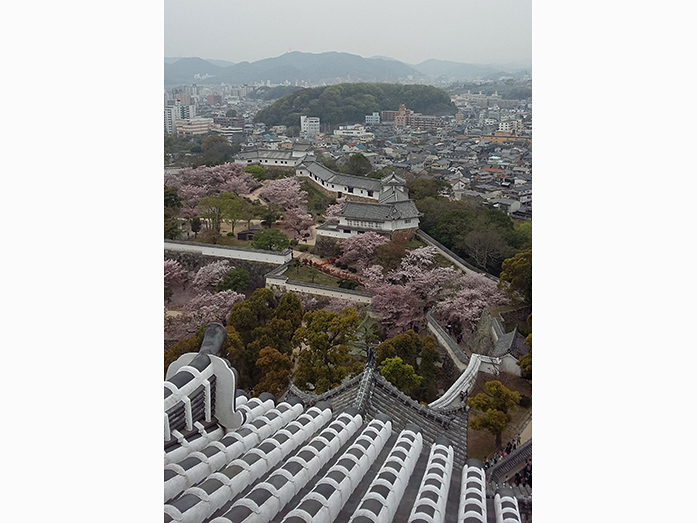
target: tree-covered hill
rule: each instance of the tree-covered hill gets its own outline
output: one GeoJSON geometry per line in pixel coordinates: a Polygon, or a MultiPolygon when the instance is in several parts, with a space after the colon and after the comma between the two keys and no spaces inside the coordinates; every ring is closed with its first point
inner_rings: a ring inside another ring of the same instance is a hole
{"type": "Polygon", "coordinates": [[[323,87],[303,89],[282,97],[269,107],[258,112],[255,118],[255,122],[263,122],[270,126],[276,125],[299,126],[300,115],[319,117],[322,124],[335,125],[349,123],[362,123],[365,116],[376,111],[397,110],[400,104],[404,104],[410,109],[426,115],[441,115],[454,114],[457,110],[446,92],[433,86],[415,85],[360,83],[344,83],[323,87]]]}

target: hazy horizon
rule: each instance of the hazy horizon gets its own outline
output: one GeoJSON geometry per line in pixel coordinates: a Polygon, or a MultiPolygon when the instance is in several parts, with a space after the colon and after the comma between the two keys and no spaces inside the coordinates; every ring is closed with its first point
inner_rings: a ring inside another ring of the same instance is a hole
{"type": "MultiPolygon", "coordinates": [[[[398,60],[407,65],[417,65],[426,61],[431,60],[445,61],[449,62],[482,65],[499,65],[514,66],[522,68],[531,67],[532,63],[527,63],[511,61],[507,62],[498,61],[484,62],[463,62],[455,60],[445,60],[434,56],[417,62],[409,62],[398,60]]],[[[267,56],[253,60],[241,60],[237,62],[223,58],[191,55],[183,56],[177,56],[165,55],[163,59],[176,60],[186,58],[200,58],[209,61],[223,61],[232,63],[253,62],[266,59],[276,58],[288,53],[287,52],[272,56],[267,56]]],[[[319,54],[331,52],[344,53],[360,56],[367,59],[374,59],[372,58],[391,60],[396,60],[398,59],[382,55],[377,55],[365,56],[355,53],[350,53],[346,51],[328,51],[314,52],[296,51],[308,54],[319,54]]]]}
{"type": "Polygon", "coordinates": [[[174,58],[196,57],[240,63],[277,57],[292,51],[308,53],[343,52],[368,58],[387,57],[409,64],[418,64],[431,59],[473,64],[513,64],[525,67],[532,65],[532,0],[437,0],[427,5],[410,0],[374,2],[356,0],[349,5],[327,8],[327,3],[316,0],[304,0],[292,3],[273,0],[260,4],[218,0],[202,0],[193,6],[183,0],[166,0],[164,7],[164,56],[174,58]]]}

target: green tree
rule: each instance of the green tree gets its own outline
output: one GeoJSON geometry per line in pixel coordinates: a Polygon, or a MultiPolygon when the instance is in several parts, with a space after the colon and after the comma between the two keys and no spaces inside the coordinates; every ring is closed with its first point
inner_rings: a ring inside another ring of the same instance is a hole
{"type": "Polygon", "coordinates": [[[179,236],[180,232],[180,228],[179,223],[173,210],[168,207],[164,207],[164,239],[175,239],[179,236]]]}
{"type": "Polygon", "coordinates": [[[441,376],[441,369],[439,368],[440,358],[435,339],[430,336],[420,337],[411,329],[406,332],[384,341],[377,347],[375,352],[376,364],[379,365],[387,359],[398,358],[406,365],[410,365],[423,380],[408,393],[416,400],[430,402],[437,398],[438,382],[441,376]]]}
{"type": "Polygon", "coordinates": [[[242,199],[242,208],[239,217],[241,220],[245,221],[247,225],[247,229],[251,229],[251,221],[259,216],[261,211],[258,205],[254,205],[253,203],[246,199],[242,199]]]}
{"type": "Polygon", "coordinates": [[[532,248],[505,260],[502,264],[502,268],[498,285],[507,295],[513,299],[521,299],[526,305],[532,305],[532,248]]]}
{"type": "Polygon", "coordinates": [[[278,220],[280,219],[282,213],[280,207],[274,204],[271,204],[263,206],[258,211],[257,217],[261,218],[261,223],[263,226],[270,227],[278,220]]]}
{"type": "Polygon", "coordinates": [[[245,219],[246,215],[245,209],[247,202],[233,193],[229,192],[224,192],[220,194],[220,198],[223,199],[222,213],[223,219],[229,223],[231,227],[231,231],[233,232],[237,221],[245,219]]]}
{"type": "Polygon", "coordinates": [[[228,109],[226,112],[225,116],[228,117],[236,117],[237,115],[237,111],[234,109],[228,109]]]}
{"type": "Polygon", "coordinates": [[[419,178],[409,181],[407,184],[410,198],[416,201],[424,199],[428,197],[435,198],[441,198],[441,192],[452,193],[452,187],[448,182],[432,178],[419,178]]]}
{"type": "Polygon", "coordinates": [[[268,392],[279,398],[287,388],[289,384],[292,370],[292,362],[288,356],[269,346],[268,346],[259,351],[259,357],[256,362],[256,366],[260,369],[262,378],[254,387],[254,391],[257,396],[263,392],[268,392]]]}
{"type": "Polygon", "coordinates": [[[305,313],[302,326],[296,330],[293,341],[301,347],[298,357],[298,364],[295,377],[295,383],[300,389],[307,390],[313,389],[317,395],[341,384],[344,378],[361,370],[361,362],[351,358],[348,344],[354,339],[356,329],[360,320],[355,309],[351,307],[347,307],[339,314],[327,311],[323,309],[305,313]]]}
{"type": "Polygon", "coordinates": [[[501,435],[506,428],[509,422],[509,417],[502,412],[495,409],[487,409],[483,414],[473,417],[471,421],[471,427],[476,430],[488,430],[491,434],[495,436],[495,443],[498,449],[501,445],[501,435]]]}
{"type": "Polygon", "coordinates": [[[517,364],[521,370],[521,376],[526,379],[532,379],[532,333],[526,337],[525,344],[529,346],[530,348],[529,352],[523,355],[518,359],[517,364]]]}
{"type": "Polygon", "coordinates": [[[249,343],[248,348],[258,353],[265,346],[272,346],[276,348],[281,352],[289,355],[292,353],[293,345],[292,339],[296,330],[291,321],[284,319],[274,317],[263,325],[256,328],[252,331],[252,336],[253,340],[249,343]]]}
{"type": "Polygon", "coordinates": [[[420,386],[424,378],[416,373],[412,365],[405,364],[400,357],[386,358],[380,365],[380,371],[382,376],[389,381],[405,394],[410,395],[414,389],[420,386]]]}
{"type": "Polygon", "coordinates": [[[198,214],[203,218],[210,222],[210,230],[214,232],[216,235],[220,235],[220,227],[224,217],[225,208],[227,204],[227,200],[218,194],[212,194],[201,199],[198,204],[198,214]]]}
{"type": "Polygon", "coordinates": [[[473,397],[468,399],[468,404],[472,410],[477,411],[472,419],[472,427],[478,430],[483,429],[489,430],[496,438],[496,444],[499,448],[501,444],[501,434],[511,419],[509,410],[520,403],[521,397],[519,393],[511,390],[506,387],[499,381],[490,381],[485,383],[484,390],[473,397]]]}
{"type": "Polygon", "coordinates": [[[239,145],[233,146],[223,135],[215,134],[204,138],[201,144],[201,155],[192,159],[192,166],[197,167],[201,165],[211,166],[220,165],[229,161],[240,149],[239,145]]]}
{"type": "Polygon", "coordinates": [[[164,206],[176,210],[182,208],[182,203],[180,198],[178,194],[177,188],[173,187],[169,187],[165,185],[164,188],[164,206]]]}
{"type": "Polygon", "coordinates": [[[241,348],[235,352],[233,365],[237,370],[244,388],[254,388],[262,377],[261,370],[256,364],[261,349],[268,345],[274,346],[285,335],[289,340],[293,331],[281,330],[278,326],[268,325],[274,316],[277,301],[271,289],[259,288],[248,299],[237,303],[232,307],[227,318],[227,324],[235,329],[241,340],[241,348]],[[262,338],[271,331],[271,336],[267,339],[262,338]]]}
{"type": "Polygon", "coordinates": [[[195,238],[197,238],[198,231],[199,233],[201,229],[201,220],[199,217],[195,217],[191,219],[190,223],[191,231],[194,232],[195,238]]]}
{"type": "Polygon", "coordinates": [[[249,165],[245,167],[244,171],[252,175],[256,180],[261,181],[267,179],[267,175],[266,170],[262,167],[258,165],[249,165]]]}
{"type": "Polygon", "coordinates": [[[294,330],[301,326],[303,317],[303,311],[302,304],[299,298],[296,294],[291,292],[283,295],[280,299],[277,307],[275,311],[275,317],[284,320],[288,320],[291,324],[294,330]]]}
{"type": "Polygon", "coordinates": [[[372,165],[370,161],[361,153],[357,153],[350,156],[347,163],[347,168],[348,174],[359,175],[365,175],[369,173],[372,169],[372,165]]]}
{"type": "Polygon", "coordinates": [[[250,282],[250,276],[248,271],[243,268],[236,268],[227,272],[221,281],[216,287],[216,291],[231,290],[241,292],[247,288],[250,282]]]}
{"type": "Polygon", "coordinates": [[[253,247],[257,249],[279,251],[285,251],[290,245],[290,238],[277,229],[266,229],[255,234],[252,241],[253,247]]]}

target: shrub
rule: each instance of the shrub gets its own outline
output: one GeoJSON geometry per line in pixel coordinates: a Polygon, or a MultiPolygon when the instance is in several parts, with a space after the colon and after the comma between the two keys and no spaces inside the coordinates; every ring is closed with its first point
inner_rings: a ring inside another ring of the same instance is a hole
{"type": "Polygon", "coordinates": [[[216,287],[216,291],[231,290],[239,292],[243,291],[249,286],[250,280],[250,276],[248,271],[242,268],[236,268],[227,272],[222,279],[222,280],[216,287]]]}
{"type": "Polygon", "coordinates": [[[310,246],[305,244],[301,244],[303,245],[298,245],[298,250],[301,252],[308,252],[310,248],[310,246]]]}
{"type": "Polygon", "coordinates": [[[340,279],[338,283],[338,286],[343,289],[347,289],[352,290],[356,288],[358,284],[355,282],[350,280],[344,279],[340,279]]]}

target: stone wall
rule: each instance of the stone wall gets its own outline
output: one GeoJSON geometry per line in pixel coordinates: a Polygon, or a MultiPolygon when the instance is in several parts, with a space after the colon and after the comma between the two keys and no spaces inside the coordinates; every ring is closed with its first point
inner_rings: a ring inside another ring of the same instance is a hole
{"type": "Polygon", "coordinates": [[[249,273],[250,281],[248,288],[253,289],[266,287],[265,275],[277,267],[277,265],[267,263],[217,257],[194,252],[176,251],[165,249],[164,258],[178,261],[186,271],[194,273],[204,266],[214,261],[218,261],[222,259],[229,260],[232,267],[245,269],[249,273]]]}
{"type": "Polygon", "coordinates": [[[292,252],[290,249],[284,252],[267,251],[256,249],[249,249],[193,242],[183,242],[169,240],[164,243],[165,250],[175,251],[192,252],[223,258],[230,258],[240,260],[244,260],[267,263],[278,265],[286,263],[292,259],[292,252]]]}
{"type": "Polygon", "coordinates": [[[322,296],[368,304],[372,303],[372,296],[366,293],[308,283],[292,282],[283,274],[287,268],[287,264],[275,269],[266,275],[266,287],[274,291],[283,292],[299,292],[318,296],[322,296]]]}

